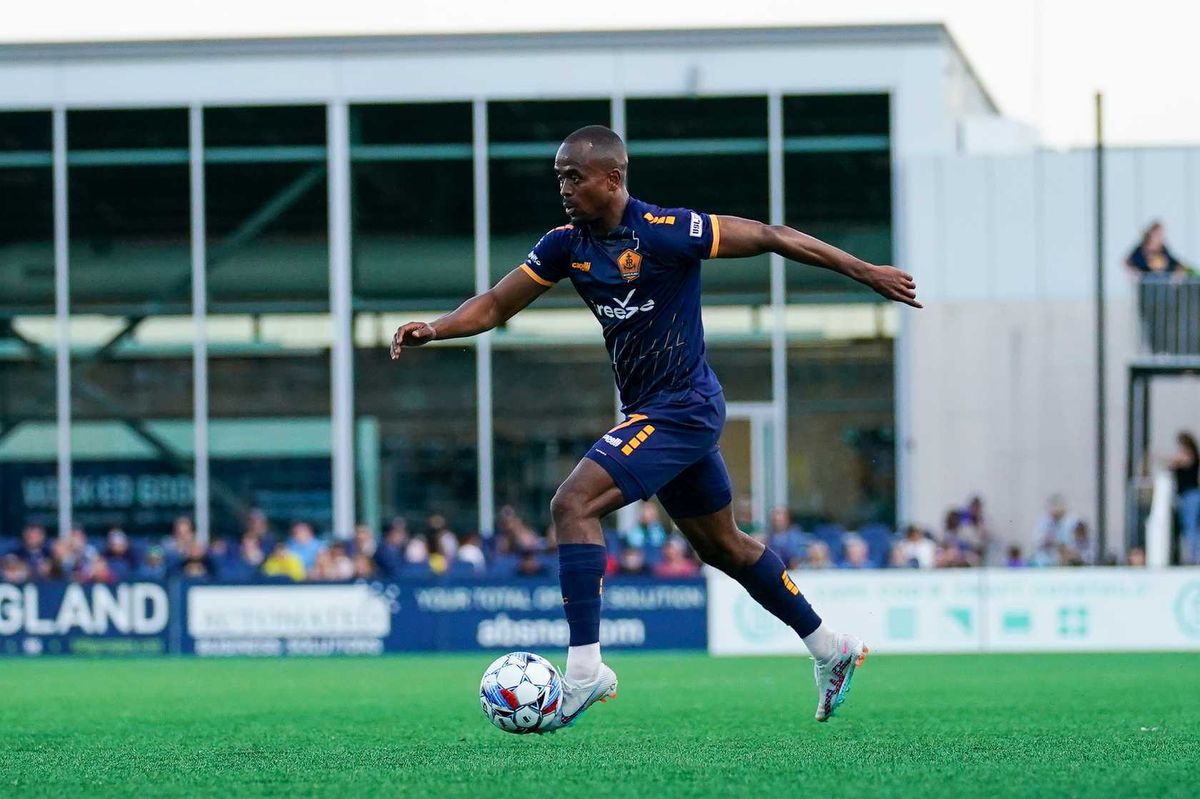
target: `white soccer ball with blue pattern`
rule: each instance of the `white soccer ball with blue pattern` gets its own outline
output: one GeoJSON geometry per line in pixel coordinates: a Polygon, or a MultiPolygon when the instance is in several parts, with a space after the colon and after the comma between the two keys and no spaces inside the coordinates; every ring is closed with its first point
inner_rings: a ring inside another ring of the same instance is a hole
{"type": "Polygon", "coordinates": [[[550,722],[559,708],[562,692],[562,681],[558,670],[546,659],[528,652],[513,652],[498,658],[486,669],[480,684],[480,703],[485,716],[502,731],[518,734],[534,733],[544,729],[550,722]]]}

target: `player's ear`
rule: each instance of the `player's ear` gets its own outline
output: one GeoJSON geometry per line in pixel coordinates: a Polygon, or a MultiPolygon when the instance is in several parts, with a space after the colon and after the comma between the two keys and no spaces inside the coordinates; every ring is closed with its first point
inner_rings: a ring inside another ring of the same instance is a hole
{"type": "Polygon", "coordinates": [[[623,186],[623,176],[621,170],[618,168],[614,168],[609,171],[607,183],[610,191],[617,191],[623,186]]]}

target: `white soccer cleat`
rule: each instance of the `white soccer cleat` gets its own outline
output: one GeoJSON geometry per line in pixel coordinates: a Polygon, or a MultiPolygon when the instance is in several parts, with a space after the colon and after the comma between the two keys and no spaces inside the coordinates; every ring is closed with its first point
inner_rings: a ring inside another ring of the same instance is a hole
{"type": "Polygon", "coordinates": [[[821,661],[814,660],[814,673],[818,694],[818,702],[815,717],[818,722],[827,721],[844,701],[850,689],[853,675],[856,668],[862,665],[869,651],[868,647],[859,639],[847,634],[836,634],[836,654],[827,660],[821,661]]]}
{"type": "Polygon", "coordinates": [[[563,692],[559,709],[552,722],[538,732],[554,732],[570,725],[592,705],[598,702],[604,702],[617,696],[617,678],[615,672],[602,662],[596,679],[586,683],[574,683],[564,676],[562,680],[563,692]]]}

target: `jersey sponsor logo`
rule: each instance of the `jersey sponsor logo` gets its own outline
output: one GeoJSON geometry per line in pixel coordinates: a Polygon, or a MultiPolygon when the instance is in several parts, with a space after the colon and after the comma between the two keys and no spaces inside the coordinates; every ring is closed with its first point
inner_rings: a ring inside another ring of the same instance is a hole
{"type": "Polygon", "coordinates": [[[644,219],[651,224],[661,224],[674,225],[676,221],[676,217],[674,215],[656,216],[648,212],[644,214],[644,219]]]}
{"type": "Polygon", "coordinates": [[[622,279],[627,282],[631,282],[639,277],[642,260],[642,255],[631,249],[625,249],[617,259],[617,264],[620,270],[622,279]]]}
{"type": "Polygon", "coordinates": [[[623,443],[622,439],[616,437],[606,433],[603,437],[603,440],[612,446],[617,447],[621,446],[623,443]]]}
{"type": "Polygon", "coordinates": [[[584,272],[590,272],[592,266],[590,261],[586,261],[584,262],[572,262],[571,265],[572,269],[575,269],[584,272]]]}
{"type": "Polygon", "coordinates": [[[615,297],[611,298],[616,305],[604,305],[597,302],[592,305],[598,317],[604,317],[620,319],[629,319],[638,313],[651,311],[655,306],[654,300],[650,299],[639,305],[632,299],[637,289],[632,289],[623,300],[615,297]]]}
{"type": "Polygon", "coordinates": [[[703,220],[699,213],[691,212],[690,226],[689,233],[690,237],[700,238],[703,234],[703,220]]]}

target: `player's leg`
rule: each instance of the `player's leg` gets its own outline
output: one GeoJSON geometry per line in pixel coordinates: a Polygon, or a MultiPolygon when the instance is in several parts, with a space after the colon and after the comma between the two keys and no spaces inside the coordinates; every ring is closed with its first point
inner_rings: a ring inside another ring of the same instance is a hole
{"type": "Polygon", "coordinates": [[[608,557],[599,519],[625,504],[624,494],[607,472],[591,460],[583,459],[558,489],[551,503],[551,512],[559,545],[559,573],[565,612],[570,630],[566,675],[572,681],[581,682],[593,680],[601,664],[599,633],[603,577],[608,557]]]}
{"type": "Polygon", "coordinates": [[[838,634],[825,625],[788,574],[786,567],[776,553],[740,530],[734,519],[731,502],[732,491],[726,467],[717,450],[682,472],[658,491],[658,496],[676,524],[704,562],[722,571],[739,582],[758,603],[794,630],[813,656],[818,691],[817,720],[825,721],[845,698],[855,668],[862,663],[867,651],[866,645],[853,636],[838,634]]]}

